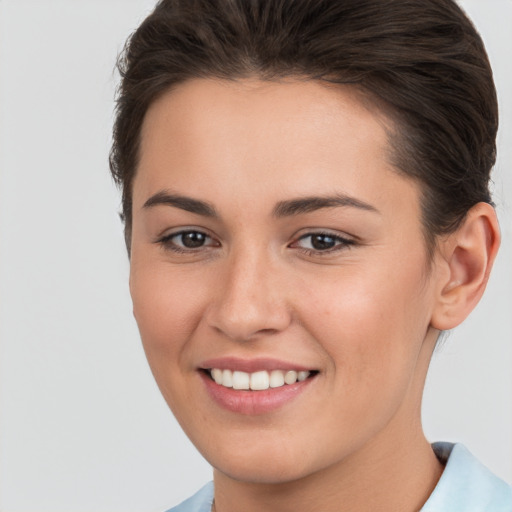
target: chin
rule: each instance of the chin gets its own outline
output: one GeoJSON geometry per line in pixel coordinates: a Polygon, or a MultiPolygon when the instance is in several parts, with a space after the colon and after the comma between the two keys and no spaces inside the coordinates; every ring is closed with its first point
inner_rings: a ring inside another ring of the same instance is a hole
{"type": "Polygon", "coordinates": [[[215,469],[232,479],[237,481],[256,484],[283,484],[296,481],[308,475],[308,472],[302,467],[298,468],[292,461],[279,461],[279,457],[269,457],[265,464],[258,464],[253,461],[235,461],[233,462],[223,459],[221,464],[214,466],[215,469]]]}
{"type": "Polygon", "coordinates": [[[233,447],[222,450],[210,450],[202,451],[203,455],[216,470],[235,480],[249,483],[266,484],[280,484],[299,480],[321,468],[315,468],[315,461],[309,460],[301,450],[294,450],[281,443],[279,448],[264,447],[264,443],[254,443],[252,447],[244,447],[237,449],[233,447]]]}

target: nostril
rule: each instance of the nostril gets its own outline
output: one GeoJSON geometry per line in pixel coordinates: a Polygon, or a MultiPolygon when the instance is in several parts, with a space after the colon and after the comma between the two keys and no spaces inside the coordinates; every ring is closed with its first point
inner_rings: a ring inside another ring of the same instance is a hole
{"type": "Polygon", "coordinates": [[[289,325],[290,319],[284,317],[288,314],[284,313],[280,319],[270,314],[252,314],[248,311],[246,316],[240,315],[230,315],[222,312],[210,312],[207,317],[207,321],[210,327],[217,333],[227,337],[232,340],[238,342],[245,342],[257,339],[263,337],[275,336],[284,330],[289,325]]]}

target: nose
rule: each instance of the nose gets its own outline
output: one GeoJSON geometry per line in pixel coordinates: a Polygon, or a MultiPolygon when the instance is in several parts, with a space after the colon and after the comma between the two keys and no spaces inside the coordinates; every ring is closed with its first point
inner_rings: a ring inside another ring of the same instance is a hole
{"type": "Polygon", "coordinates": [[[219,273],[217,282],[218,286],[207,313],[207,322],[212,328],[235,341],[247,341],[262,336],[276,334],[287,328],[291,320],[291,315],[281,274],[269,256],[264,254],[249,254],[245,253],[233,256],[225,261],[222,269],[219,273]]]}

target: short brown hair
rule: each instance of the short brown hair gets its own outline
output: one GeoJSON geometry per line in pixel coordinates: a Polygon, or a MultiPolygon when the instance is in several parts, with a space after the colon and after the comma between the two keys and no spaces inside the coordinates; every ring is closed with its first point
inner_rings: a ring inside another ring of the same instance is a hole
{"type": "Polygon", "coordinates": [[[118,62],[121,79],[118,95],[110,163],[113,177],[122,188],[122,206],[127,246],[130,250],[132,211],[132,186],[138,163],[141,127],[149,106],[172,87],[189,79],[213,77],[230,80],[254,76],[267,80],[296,76],[333,83],[353,84],[386,108],[396,125],[396,135],[390,138],[393,163],[400,172],[421,183],[423,222],[430,249],[437,235],[455,230],[473,204],[483,201],[492,204],[488,185],[491,170],[495,162],[498,115],[497,99],[490,66],[482,40],[471,22],[453,0],[162,0],[129,39],[118,62]]]}

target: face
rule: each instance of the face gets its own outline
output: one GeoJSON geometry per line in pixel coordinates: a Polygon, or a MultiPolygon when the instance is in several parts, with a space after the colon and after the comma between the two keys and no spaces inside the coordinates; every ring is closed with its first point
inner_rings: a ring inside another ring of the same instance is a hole
{"type": "Polygon", "coordinates": [[[195,80],[181,85],[155,102],[148,111],[142,131],[140,163],[133,187],[133,224],[130,283],[134,309],[147,357],[161,392],[186,433],[211,464],[224,475],[251,482],[285,482],[311,475],[327,468],[363,461],[367,453],[383,453],[410,433],[419,418],[421,392],[436,333],[429,326],[434,303],[435,267],[429,270],[420,217],[418,185],[395,172],[387,160],[386,120],[364,105],[354,90],[311,82],[280,82],[195,80]]]}

